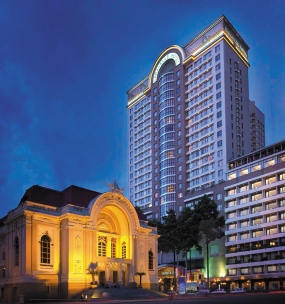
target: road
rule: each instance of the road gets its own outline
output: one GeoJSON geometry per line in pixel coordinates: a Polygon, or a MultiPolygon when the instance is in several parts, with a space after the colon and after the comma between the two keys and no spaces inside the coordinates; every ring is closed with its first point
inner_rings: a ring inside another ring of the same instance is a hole
{"type": "MultiPolygon", "coordinates": [[[[267,293],[257,294],[253,293],[243,294],[239,295],[239,294],[212,295],[203,296],[201,295],[181,296],[175,297],[171,301],[167,298],[148,299],[134,300],[104,300],[98,299],[83,301],[87,304],[95,303],[125,303],[123,304],[132,303],[142,303],[155,304],[159,303],[178,304],[190,303],[193,304],[205,304],[209,303],[228,304],[270,304],[285,304],[285,292],[277,293],[267,293]]],[[[72,301],[70,303],[75,304],[82,304],[82,302],[76,302],[72,301]]],[[[44,302],[51,304],[56,304],[49,302],[44,302]]],[[[67,301],[63,303],[69,303],[70,302],[67,301]]]]}

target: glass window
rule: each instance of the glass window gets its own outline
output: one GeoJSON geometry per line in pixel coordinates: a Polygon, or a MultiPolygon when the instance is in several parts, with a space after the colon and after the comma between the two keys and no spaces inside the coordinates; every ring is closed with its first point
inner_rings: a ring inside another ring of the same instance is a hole
{"type": "Polygon", "coordinates": [[[123,242],[122,245],[122,258],[124,258],[125,260],[126,256],[126,242],[123,242]]]}
{"type": "Polygon", "coordinates": [[[219,52],[220,50],[220,45],[217,45],[215,48],[215,53],[219,52]]]}
{"type": "Polygon", "coordinates": [[[106,256],[106,248],[107,238],[102,236],[99,236],[98,239],[98,256],[106,256]]]}
{"type": "Polygon", "coordinates": [[[111,240],[111,257],[116,257],[116,240],[117,239],[113,238],[111,240]]]}
{"type": "Polygon", "coordinates": [[[148,254],[148,268],[149,270],[153,270],[153,252],[150,250],[148,254]]]}
{"type": "Polygon", "coordinates": [[[16,236],[14,240],[14,266],[19,266],[19,238],[16,236]]]}
{"type": "Polygon", "coordinates": [[[42,237],[40,243],[41,261],[41,263],[46,264],[50,264],[50,242],[51,242],[50,238],[46,235],[45,235],[43,236],[42,237]]]}

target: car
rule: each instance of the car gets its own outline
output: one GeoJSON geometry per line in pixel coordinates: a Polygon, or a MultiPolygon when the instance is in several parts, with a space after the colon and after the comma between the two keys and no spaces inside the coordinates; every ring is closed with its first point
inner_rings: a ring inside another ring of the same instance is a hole
{"type": "Polygon", "coordinates": [[[243,288],[237,288],[231,291],[229,292],[232,293],[244,293],[247,291],[243,288]]]}
{"type": "Polygon", "coordinates": [[[211,293],[218,294],[226,294],[226,291],[223,289],[218,289],[214,291],[211,293]]]}
{"type": "Polygon", "coordinates": [[[198,294],[203,294],[201,295],[210,294],[210,290],[208,289],[203,288],[199,288],[198,294]]]}

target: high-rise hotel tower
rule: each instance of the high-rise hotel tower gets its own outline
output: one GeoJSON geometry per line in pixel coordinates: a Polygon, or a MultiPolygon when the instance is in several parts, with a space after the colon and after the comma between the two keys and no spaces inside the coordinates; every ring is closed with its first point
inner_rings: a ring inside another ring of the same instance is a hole
{"type": "Polygon", "coordinates": [[[128,91],[129,131],[129,181],[130,199],[133,204],[142,208],[148,218],[159,218],[165,215],[168,210],[173,209],[178,213],[182,210],[187,201],[203,188],[207,192],[212,186],[223,182],[226,173],[229,160],[239,157],[265,145],[264,126],[264,116],[249,98],[248,85],[248,46],[225,16],[222,16],[183,47],[173,45],[163,51],[154,63],[152,69],[148,75],[128,91]]]}

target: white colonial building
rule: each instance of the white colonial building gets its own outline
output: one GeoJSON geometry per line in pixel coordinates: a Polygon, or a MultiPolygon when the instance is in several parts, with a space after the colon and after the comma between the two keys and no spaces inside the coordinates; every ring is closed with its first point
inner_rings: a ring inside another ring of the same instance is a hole
{"type": "Polygon", "coordinates": [[[92,286],[109,284],[113,283],[122,286],[127,286],[140,283],[140,278],[137,273],[145,273],[142,277],[142,286],[149,288],[157,288],[158,284],[156,253],[158,236],[156,232],[156,228],[148,227],[147,222],[140,220],[134,207],[114,182],[111,188],[111,192],[101,193],[74,186],[69,187],[61,192],[38,186],[34,186],[28,189],[17,207],[9,212],[1,221],[0,234],[1,300],[7,302],[17,301],[20,295],[24,295],[24,300],[36,298],[71,298],[92,286]]]}

